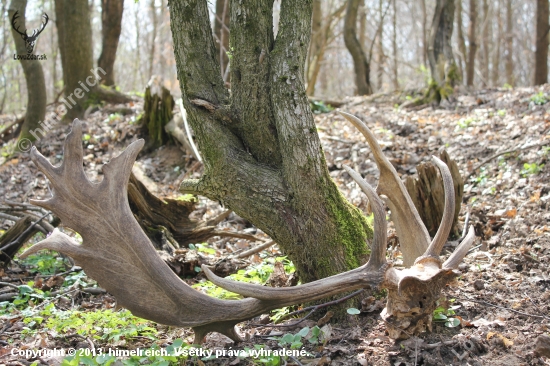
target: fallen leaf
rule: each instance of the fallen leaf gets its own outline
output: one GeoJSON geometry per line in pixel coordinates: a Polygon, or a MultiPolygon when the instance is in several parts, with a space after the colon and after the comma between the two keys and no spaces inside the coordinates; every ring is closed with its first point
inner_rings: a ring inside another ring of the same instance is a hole
{"type": "Polygon", "coordinates": [[[505,216],[511,218],[515,218],[517,214],[517,209],[515,208],[511,208],[513,209],[510,209],[505,212],[505,216]]]}
{"type": "Polygon", "coordinates": [[[504,321],[496,319],[497,320],[492,320],[490,321],[483,318],[479,318],[481,319],[477,319],[471,322],[472,325],[476,327],[485,326],[489,326],[496,325],[503,326],[505,325],[504,321]]]}

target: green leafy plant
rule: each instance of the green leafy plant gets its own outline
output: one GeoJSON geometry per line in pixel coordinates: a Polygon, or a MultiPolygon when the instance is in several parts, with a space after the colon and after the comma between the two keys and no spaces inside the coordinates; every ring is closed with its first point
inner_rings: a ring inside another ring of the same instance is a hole
{"type": "Polygon", "coordinates": [[[524,163],[523,168],[521,171],[521,176],[526,177],[530,175],[535,175],[541,172],[545,165],[546,164],[528,163],[524,163]]]}
{"type": "Polygon", "coordinates": [[[127,310],[115,312],[111,310],[101,310],[84,312],[83,311],[55,311],[47,320],[44,326],[46,328],[61,333],[73,332],[83,336],[106,341],[118,341],[123,338],[127,338],[139,336],[146,337],[153,339],[157,332],[156,328],[152,327],[149,322],[133,315],[127,310]]]}
{"type": "MultiPolygon", "coordinates": [[[[451,306],[450,308],[446,308],[442,306],[438,306],[433,313],[433,320],[443,322],[446,327],[452,328],[460,325],[460,320],[452,316],[456,315],[455,311],[453,311],[461,306],[451,306]]],[[[451,303],[455,301],[455,299],[450,299],[449,302],[451,303]]]]}
{"type": "Polygon", "coordinates": [[[465,119],[463,118],[461,118],[457,123],[458,127],[463,129],[469,127],[472,123],[476,121],[474,118],[470,117],[465,119]]]}
{"type": "Polygon", "coordinates": [[[316,114],[327,113],[331,112],[331,111],[335,109],[329,104],[325,104],[324,102],[320,101],[310,101],[310,106],[312,110],[312,112],[316,114]]]}
{"type": "Polygon", "coordinates": [[[531,102],[536,105],[543,105],[547,103],[548,102],[548,98],[546,94],[542,91],[534,95],[530,98],[531,102]]]}
{"type": "Polygon", "coordinates": [[[58,272],[61,270],[65,270],[67,269],[62,257],[60,257],[58,253],[51,251],[42,251],[38,253],[30,255],[24,259],[18,261],[18,265],[34,269],[38,272],[43,275],[50,275],[58,272]]]}

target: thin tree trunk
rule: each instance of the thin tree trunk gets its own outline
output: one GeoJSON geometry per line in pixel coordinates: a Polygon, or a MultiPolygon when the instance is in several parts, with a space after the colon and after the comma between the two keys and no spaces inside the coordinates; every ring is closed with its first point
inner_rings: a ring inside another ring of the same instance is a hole
{"type": "Polygon", "coordinates": [[[454,86],[455,81],[458,79],[451,43],[454,22],[455,8],[454,0],[437,0],[434,15],[430,32],[430,39],[428,56],[430,64],[431,73],[432,77],[437,84],[439,89],[443,88],[445,83],[450,87],[454,86]]]}
{"type": "Polygon", "coordinates": [[[548,52],[549,42],[548,38],[549,24],[549,0],[537,0],[536,21],[536,39],[535,62],[534,84],[539,85],[547,83],[548,79],[548,52]]]}
{"type": "Polygon", "coordinates": [[[152,25],[153,27],[151,35],[151,40],[149,58],[149,72],[148,70],[149,80],[153,76],[154,72],[154,66],[156,47],[156,43],[158,24],[158,19],[156,5],[156,0],[150,0],[149,6],[150,8],[152,25]]]}
{"type": "Polygon", "coordinates": [[[364,51],[362,48],[360,43],[357,38],[357,25],[356,27],[358,10],[361,0],[348,0],[346,14],[344,24],[344,41],[346,46],[352,57],[354,64],[356,91],[357,95],[368,95],[372,93],[372,89],[370,83],[370,66],[364,51]]]}
{"type": "MultiPolygon", "coordinates": [[[[41,61],[37,60],[20,60],[23,70],[27,86],[27,109],[24,122],[20,131],[18,148],[23,151],[30,149],[30,141],[34,141],[43,137],[45,132],[39,133],[39,122],[44,121],[46,109],[46,101],[47,95],[44,75],[41,61]],[[28,139],[28,142],[22,139],[28,139]]],[[[8,13],[9,19],[12,19],[17,10],[20,17],[16,20],[20,30],[26,30],[25,19],[27,0],[12,0],[8,9],[8,13]]],[[[26,48],[25,42],[19,34],[12,27],[12,33],[16,47],[17,54],[25,55],[29,52],[26,48]]]]}
{"type": "Polygon", "coordinates": [[[85,91],[79,83],[84,83],[87,78],[92,75],[92,62],[93,58],[92,43],[92,31],[90,21],[90,8],[87,0],[55,0],[55,6],[58,34],[63,71],[63,75],[67,105],[67,112],[65,119],[70,120],[83,117],[86,107],[89,93],[85,91]]]}
{"type": "Polygon", "coordinates": [[[398,74],[397,45],[397,26],[396,17],[397,13],[396,0],[393,0],[393,19],[392,23],[393,31],[392,35],[393,67],[393,82],[394,90],[399,90],[398,74]]]}
{"type": "Polygon", "coordinates": [[[422,43],[423,47],[422,54],[423,63],[425,67],[428,67],[428,41],[427,26],[428,22],[426,4],[426,0],[418,0],[420,1],[422,17],[422,43]]]}
{"type": "Polygon", "coordinates": [[[229,51],[229,38],[230,16],[230,0],[216,0],[216,10],[214,24],[214,33],[217,39],[216,43],[215,43],[221,66],[221,74],[224,75],[229,63],[229,59],[226,52],[229,51]]]}
{"type": "Polygon", "coordinates": [[[497,25],[497,36],[495,40],[496,46],[493,53],[493,59],[491,77],[492,84],[495,86],[499,85],[499,73],[501,53],[501,45],[503,33],[502,21],[501,10],[501,1],[497,0],[495,10],[497,25]]]}
{"type": "Polygon", "coordinates": [[[383,30],[379,33],[377,41],[378,64],[377,67],[377,86],[379,91],[382,91],[383,87],[383,78],[385,61],[386,57],[384,52],[383,41],[383,36],[384,32],[383,31],[384,27],[383,10],[383,0],[379,0],[380,27],[383,30]]]}
{"type": "Polygon", "coordinates": [[[123,0],[101,0],[102,8],[102,51],[98,61],[98,66],[102,68],[106,73],[103,82],[105,86],[114,86],[115,84],[114,66],[121,30],[121,24],[123,12],[123,0]]]}
{"type": "Polygon", "coordinates": [[[179,191],[204,195],[220,202],[260,228],[273,238],[296,265],[300,278],[305,282],[328,276],[357,265],[365,258],[366,250],[364,243],[368,230],[362,214],[345,201],[330,178],[304,87],[304,65],[310,40],[312,3],[299,0],[282,1],[277,39],[274,39],[272,12],[273,0],[261,0],[250,2],[245,7],[238,1],[231,2],[231,44],[235,51],[232,56],[231,93],[224,87],[211,29],[206,2],[199,0],[190,0],[185,3],[172,1],[170,12],[176,62],[185,107],[205,163],[205,172],[201,180],[185,180],[179,191]],[[214,109],[199,107],[205,102],[213,105],[214,109]]]}
{"type": "Polygon", "coordinates": [[[513,21],[514,18],[513,13],[512,0],[506,0],[506,31],[505,64],[506,76],[507,84],[514,86],[515,84],[514,68],[513,61],[513,42],[514,38],[513,21]]]}
{"type": "Polygon", "coordinates": [[[459,58],[459,65],[461,80],[465,80],[465,72],[467,61],[467,52],[464,33],[463,30],[463,19],[462,15],[463,13],[463,9],[462,5],[464,0],[457,0],[456,19],[457,17],[457,26],[458,46],[460,55],[459,58]]]}
{"type": "Polygon", "coordinates": [[[306,74],[307,84],[306,93],[309,97],[314,95],[316,78],[314,75],[319,61],[318,57],[323,47],[323,41],[324,35],[322,31],[323,27],[322,0],[313,0],[312,23],[312,32],[311,41],[308,53],[308,61],[306,65],[306,74]]]}
{"type": "Polygon", "coordinates": [[[488,0],[483,0],[483,14],[482,37],[482,55],[480,68],[484,79],[482,81],[485,87],[490,79],[489,68],[490,64],[490,60],[489,56],[490,54],[490,50],[489,43],[491,38],[490,36],[490,32],[492,28],[489,22],[490,16],[490,10],[488,0]]]}
{"type": "Polygon", "coordinates": [[[477,17],[476,6],[477,0],[470,0],[469,4],[470,8],[469,10],[470,20],[468,34],[469,47],[468,60],[466,71],[467,77],[467,86],[473,86],[475,66],[475,56],[477,51],[476,34],[476,25],[477,17]]]}

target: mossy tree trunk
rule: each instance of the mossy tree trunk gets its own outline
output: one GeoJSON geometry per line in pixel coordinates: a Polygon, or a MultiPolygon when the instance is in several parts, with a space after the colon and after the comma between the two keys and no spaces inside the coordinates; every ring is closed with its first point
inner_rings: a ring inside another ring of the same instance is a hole
{"type": "Polygon", "coordinates": [[[433,100],[439,102],[443,99],[447,99],[453,92],[453,88],[459,78],[457,67],[454,60],[451,42],[452,37],[455,11],[455,0],[437,0],[433,19],[430,32],[430,37],[428,51],[428,57],[432,79],[428,91],[428,97],[433,100]]]}
{"type": "MultiPolygon", "coordinates": [[[[19,137],[20,141],[25,138],[33,142],[37,138],[30,132],[40,127],[39,122],[44,121],[46,109],[46,103],[47,95],[43,70],[41,63],[43,61],[35,60],[21,60],[20,62],[24,73],[27,86],[27,109],[25,117],[19,137]]],[[[26,30],[25,15],[27,0],[12,0],[8,9],[8,15],[11,20],[17,10],[18,12],[17,24],[21,31],[26,30]]],[[[12,29],[17,54],[26,55],[27,53],[25,42],[19,33],[12,29]]],[[[19,145],[25,151],[27,147],[21,142],[19,145]]],[[[28,34],[33,33],[30,29],[28,34]]]]}
{"type": "Polygon", "coordinates": [[[185,107],[205,163],[205,172],[200,180],[185,180],[180,187],[181,192],[199,194],[220,202],[260,228],[274,239],[295,264],[302,281],[308,282],[344,271],[362,264],[368,253],[366,241],[371,232],[362,213],[346,201],[330,178],[304,87],[303,72],[311,30],[312,1],[287,0],[282,3],[277,38],[273,35],[272,0],[261,0],[244,4],[232,0],[230,8],[231,25],[230,44],[232,49],[231,92],[224,86],[210,24],[207,5],[205,0],[191,0],[183,2],[171,2],[171,23],[177,67],[185,107]]]}

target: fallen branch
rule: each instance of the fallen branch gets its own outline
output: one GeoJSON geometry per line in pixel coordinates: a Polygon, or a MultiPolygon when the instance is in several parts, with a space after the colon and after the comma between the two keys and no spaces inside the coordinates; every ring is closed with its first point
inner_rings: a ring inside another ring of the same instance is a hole
{"type": "Polygon", "coordinates": [[[550,317],[549,317],[542,315],[537,315],[523,312],[506,307],[497,305],[480,300],[463,298],[458,298],[462,301],[470,301],[484,305],[506,310],[522,315],[536,318],[540,318],[550,320],[550,317]]]}
{"type": "Polygon", "coordinates": [[[550,142],[547,141],[542,143],[531,145],[526,146],[508,150],[497,153],[477,164],[467,176],[466,181],[470,179],[475,173],[477,170],[487,163],[502,155],[508,154],[521,151],[526,150],[533,148],[545,146],[550,144],[550,142]]]}
{"type": "Polygon", "coordinates": [[[249,257],[261,251],[270,247],[275,244],[277,244],[272,240],[268,242],[255,247],[241,253],[234,257],[238,259],[249,257]]]}

